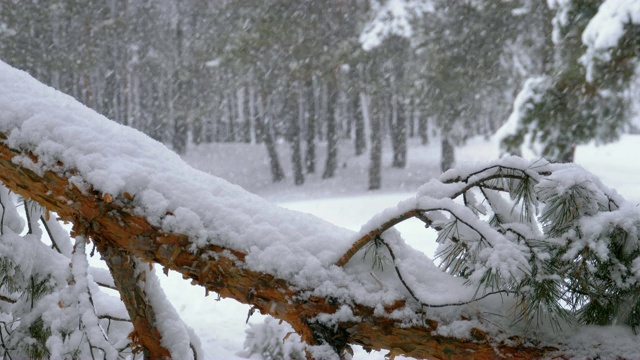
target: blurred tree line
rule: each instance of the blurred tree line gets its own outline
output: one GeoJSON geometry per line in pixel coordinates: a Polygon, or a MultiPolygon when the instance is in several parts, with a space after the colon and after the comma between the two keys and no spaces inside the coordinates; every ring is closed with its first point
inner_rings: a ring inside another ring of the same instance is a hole
{"type": "MultiPolygon", "coordinates": [[[[74,0],[26,1],[0,0],[0,5],[0,58],[58,89],[73,96],[109,118],[140,130],[183,154],[189,142],[241,142],[266,144],[273,182],[284,178],[276,144],[283,139],[289,144],[295,185],[304,183],[305,175],[321,171],[323,179],[335,176],[340,160],[337,143],[347,138],[354,144],[353,153],[370,157],[369,188],[381,187],[382,145],[386,138],[392,144],[392,167],[406,167],[408,138],[417,137],[425,144],[435,132],[442,149],[442,171],[454,165],[454,147],[470,136],[492,134],[508,119],[515,96],[526,78],[563,70],[563,87],[581,89],[574,71],[582,46],[578,36],[587,19],[576,12],[578,26],[565,25],[565,45],[553,40],[552,23],[559,13],[538,0],[399,1],[353,0],[244,0],[228,1],[74,0]],[[393,23],[407,19],[410,29],[394,30],[393,23]],[[362,46],[376,36],[377,46],[362,46]],[[327,156],[318,157],[319,143],[327,156]],[[381,27],[388,30],[382,35],[375,31],[381,27]]],[[[599,0],[588,6],[587,12],[593,12],[599,0]]],[[[558,117],[545,117],[553,124],[558,117]]],[[[586,130],[584,137],[596,135],[586,130]]]]}

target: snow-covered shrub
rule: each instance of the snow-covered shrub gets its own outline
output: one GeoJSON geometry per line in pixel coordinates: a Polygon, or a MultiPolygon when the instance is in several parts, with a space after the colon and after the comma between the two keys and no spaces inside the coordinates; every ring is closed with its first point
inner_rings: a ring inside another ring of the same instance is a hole
{"type": "Polygon", "coordinates": [[[305,347],[300,338],[288,324],[284,323],[280,323],[275,319],[271,317],[266,317],[263,323],[253,324],[246,331],[246,336],[244,344],[244,350],[238,355],[250,358],[257,358],[270,360],[283,359],[304,359],[306,355],[304,351],[305,347]]]}

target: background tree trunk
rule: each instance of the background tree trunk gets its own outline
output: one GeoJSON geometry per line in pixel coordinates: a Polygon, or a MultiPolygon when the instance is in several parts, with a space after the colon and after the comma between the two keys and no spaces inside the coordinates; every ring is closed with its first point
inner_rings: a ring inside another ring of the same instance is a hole
{"type": "Polygon", "coordinates": [[[293,114],[290,114],[290,129],[291,155],[292,164],[294,175],[294,185],[300,185],[304,184],[304,173],[302,160],[301,139],[301,124],[304,120],[305,116],[305,107],[303,86],[298,82],[293,83],[295,94],[290,95],[295,95],[297,107],[297,112],[293,114]]]}
{"type": "Polygon", "coordinates": [[[305,85],[305,89],[307,107],[306,122],[306,144],[305,161],[306,173],[315,173],[316,167],[316,131],[318,111],[318,103],[315,90],[313,85],[314,83],[312,79],[310,79],[305,85]]]}
{"type": "Polygon", "coordinates": [[[260,126],[270,162],[270,169],[273,183],[281,181],[285,178],[285,175],[279,160],[271,122],[270,124],[269,105],[268,97],[266,94],[262,94],[259,103],[259,117],[261,126],[260,126]]]}
{"type": "Polygon", "coordinates": [[[402,99],[401,99],[396,95],[392,95],[391,100],[391,108],[392,113],[390,119],[390,128],[393,152],[392,167],[399,168],[403,168],[406,166],[407,152],[407,128],[406,107],[402,99]]]}
{"type": "Polygon", "coordinates": [[[454,166],[455,160],[455,150],[447,134],[442,133],[441,142],[441,171],[444,172],[450,169],[454,166]]]}
{"type": "Polygon", "coordinates": [[[355,155],[358,156],[364,153],[366,149],[365,128],[365,118],[364,114],[366,110],[365,108],[367,105],[363,101],[366,95],[362,92],[358,92],[353,98],[354,102],[353,109],[354,116],[355,138],[354,142],[355,148],[355,155]]]}
{"type": "Polygon", "coordinates": [[[327,156],[324,171],[322,177],[323,179],[332,178],[334,177],[337,167],[338,143],[338,115],[336,109],[338,97],[338,92],[337,85],[335,84],[329,88],[329,92],[327,122],[326,130],[327,148],[327,156]]]}
{"type": "Polygon", "coordinates": [[[371,104],[370,120],[371,132],[370,162],[369,167],[369,190],[376,190],[381,188],[382,156],[382,113],[379,108],[379,105],[371,104]]]}

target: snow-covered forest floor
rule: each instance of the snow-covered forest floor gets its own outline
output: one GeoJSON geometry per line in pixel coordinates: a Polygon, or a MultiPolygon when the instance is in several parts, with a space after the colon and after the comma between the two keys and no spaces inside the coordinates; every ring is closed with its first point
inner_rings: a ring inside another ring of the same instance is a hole
{"type": "MultiPolygon", "coordinates": [[[[340,167],[335,179],[321,180],[323,157],[318,160],[318,174],[307,175],[305,185],[294,187],[289,165],[288,145],[280,145],[280,159],[288,175],[285,182],[271,184],[266,152],[262,145],[227,144],[209,144],[192,147],[183,158],[194,167],[226,179],[285,207],[312,214],[346,228],[357,230],[375,214],[412,195],[420,184],[439,173],[439,142],[435,139],[425,146],[411,142],[407,169],[392,169],[389,158],[384,158],[383,189],[375,192],[367,191],[368,154],[354,157],[350,141],[342,141],[340,150],[346,160],[340,167]]],[[[249,307],[230,300],[216,301],[215,293],[205,298],[203,288],[190,285],[178,275],[172,274],[168,277],[160,274],[164,289],[185,322],[191,326],[200,337],[209,359],[236,359],[243,346],[249,307]]],[[[640,135],[625,135],[618,142],[604,146],[587,145],[578,147],[575,161],[600,177],[606,186],[617,189],[620,194],[634,203],[640,204],[640,160],[636,157],[640,152],[640,135]]],[[[496,142],[482,138],[474,138],[455,151],[458,163],[492,160],[499,155],[496,142]]],[[[426,232],[419,223],[402,224],[399,229],[410,244],[431,256],[435,249],[434,235],[426,232]]],[[[369,354],[356,348],[355,359],[383,359],[383,353],[369,354]]],[[[253,314],[248,323],[262,323],[264,318],[258,314],[253,314]]]]}

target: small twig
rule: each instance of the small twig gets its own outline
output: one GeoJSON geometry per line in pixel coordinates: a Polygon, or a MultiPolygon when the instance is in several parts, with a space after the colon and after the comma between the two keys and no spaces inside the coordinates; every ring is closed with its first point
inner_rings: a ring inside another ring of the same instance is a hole
{"type": "Polygon", "coordinates": [[[337,266],[343,266],[361,249],[370,242],[375,239],[387,230],[404,221],[415,216],[420,210],[414,209],[415,210],[410,210],[398,216],[391,219],[384,223],[379,227],[373,230],[366,234],[355,242],[347,251],[336,263],[337,266]]]}
{"type": "Polygon", "coordinates": [[[2,295],[0,295],[0,301],[2,301],[14,304],[15,302],[16,304],[16,300],[10,298],[2,295]]]}
{"type": "Polygon", "coordinates": [[[109,315],[97,315],[98,319],[106,319],[111,321],[130,322],[132,321],[129,319],[116,317],[109,315]]]}
{"type": "MultiPolygon", "coordinates": [[[[62,253],[55,239],[52,234],[44,216],[41,216],[40,219],[52,243],[52,247],[59,253],[62,253]]],[[[25,210],[26,212],[26,207],[25,210]]]]}
{"type": "MultiPolygon", "coordinates": [[[[474,230],[484,239],[484,236],[475,228],[459,218],[455,213],[448,209],[437,208],[435,209],[413,209],[391,219],[384,223],[378,228],[371,231],[356,241],[351,247],[335,264],[339,266],[343,266],[361,249],[367,244],[378,236],[399,223],[408,219],[414,217],[424,222],[427,226],[431,226],[431,221],[426,217],[425,213],[431,211],[447,211],[461,222],[474,230]]],[[[468,184],[458,191],[445,197],[454,199],[461,195],[464,196],[465,205],[467,205],[466,193],[471,189],[475,187],[482,187],[498,191],[507,191],[509,190],[494,186],[486,183],[487,181],[495,179],[517,179],[522,180],[527,177],[530,177],[525,170],[495,165],[470,174],[464,179],[457,178],[445,180],[444,183],[448,184],[456,182],[462,182],[467,183],[470,178],[483,172],[497,168],[504,170],[511,170],[515,172],[519,172],[523,175],[516,175],[500,173],[495,173],[468,184]]]]}
{"type": "Polygon", "coordinates": [[[31,216],[29,208],[27,204],[27,200],[25,199],[23,199],[24,208],[26,220],[28,227],[28,234],[32,234],[33,232],[31,221],[31,216]]]}
{"type": "Polygon", "coordinates": [[[100,282],[93,280],[97,283],[96,284],[102,287],[117,291],[119,290],[114,286],[101,282],[100,282]]]}
{"type": "MultiPolygon", "coordinates": [[[[495,179],[513,179],[522,180],[526,177],[522,176],[505,174],[496,174],[480,179],[477,181],[468,184],[460,190],[447,197],[454,199],[463,194],[464,194],[474,187],[484,186],[489,188],[489,185],[484,182],[495,179]]],[[[498,191],[509,191],[506,189],[502,189],[498,191]]],[[[495,188],[498,190],[499,188],[495,188]]]]}
{"type": "Polygon", "coordinates": [[[3,235],[4,229],[4,220],[6,209],[6,208],[2,200],[2,196],[0,193],[0,205],[2,208],[2,216],[0,216],[0,235],[3,235]]]}
{"type": "Polygon", "coordinates": [[[419,212],[414,216],[419,220],[420,220],[425,223],[425,227],[430,227],[432,223],[432,221],[423,213],[419,212]]]}
{"type": "Polygon", "coordinates": [[[193,354],[194,360],[198,360],[197,353],[194,345],[192,344],[194,343],[190,343],[190,349],[191,349],[193,354]]]}
{"type": "Polygon", "coordinates": [[[255,306],[253,306],[249,309],[245,323],[246,324],[248,324],[248,322],[250,319],[250,318],[258,308],[255,306]]]}
{"type": "Polygon", "coordinates": [[[413,298],[415,300],[422,306],[425,307],[436,308],[454,306],[460,306],[469,304],[483,299],[489,296],[499,294],[515,294],[515,291],[505,290],[499,290],[487,293],[477,298],[474,297],[472,300],[461,302],[456,303],[438,304],[428,304],[421,301],[415,294],[405,281],[396,263],[396,259],[394,254],[390,246],[384,240],[380,238],[379,240],[388,250],[393,262],[395,270],[401,282],[406,289],[413,298]]]}

